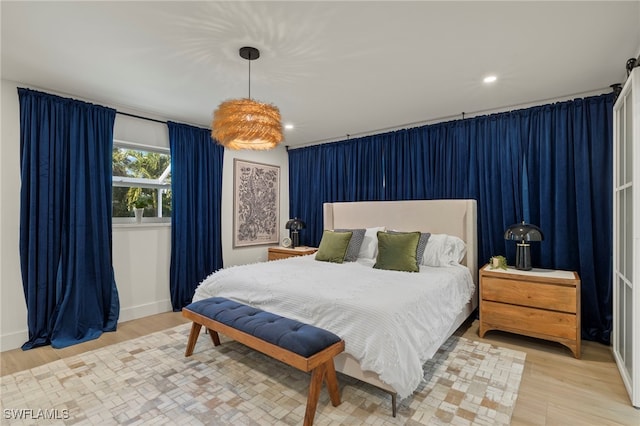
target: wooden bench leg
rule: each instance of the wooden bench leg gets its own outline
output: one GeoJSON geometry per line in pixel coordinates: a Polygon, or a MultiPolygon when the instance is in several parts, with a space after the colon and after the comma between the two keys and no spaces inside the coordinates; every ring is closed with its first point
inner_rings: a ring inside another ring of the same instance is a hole
{"type": "Polygon", "coordinates": [[[217,332],[213,330],[208,328],[209,333],[214,346],[218,346],[220,345],[220,341],[219,336],[217,332]]]}
{"type": "Polygon", "coordinates": [[[215,347],[221,344],[218,330],[227,336],[247,346],[281,361],[300,370],[308,372],[310,364],[316,366],[311,372],[305,415],[303,425],[312,426],[323,384],[326,383],[332,405],[337,406],[341,404],[341,399],[333,357],[344,350],[344,341],[340,340],[318,352],[311,357],[305,357],[263,340],[259,337],[216,321],[204,315],[184,309],[183,316],[192,320],[192,325],[187,344],[185,356],[189,358],[193,353],[203,325],[208,332],[215,347]]]}
{"type": "Polygon", "coordinates": [[[201,330],[201,324],[194,322],[192,324],[191,331],[189,336],[185,353],[185,357],[188,357],[192,355],[201,330]]]}
{"type": "Polygon", "coordinates": [[[326,372],[326,363],[320,365],[314,369],[313,369],[309,386],[307,402],[303,426],[312,426],[320,393],[326,372]]]}
{"type": "Polygon", "coordinates": [[[326,366],[325,380],[327,387],[332,404],[335,407],[339,406],[341,403],[340,393],[335,369],[333,359],[331,359],[325,364],[326,366]]]}

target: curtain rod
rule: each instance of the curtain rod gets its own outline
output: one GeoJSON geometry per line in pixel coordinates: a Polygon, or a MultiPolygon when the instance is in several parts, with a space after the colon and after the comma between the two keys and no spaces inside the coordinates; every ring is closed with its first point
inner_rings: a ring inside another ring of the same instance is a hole
{"type": "Polygon", "coordinates": [[[340,142],[350,139],[355,136],[356,138],[369,136],[431,124],[440,123],[460,118],[464,119],[482,115],[486,115],[543,105],[556,102],[562,102],[581,97],[595,96],[610,93],[612,87],[607,87],[588,91],[565,95],[559,97],[539,100],[526,103],[512,105],[469,112],[465,112],[434,118],[377,129],[317,140],[298,145],[286,147],[288,152],[289,149],[295,149],[304,148],[325,143],[340,142]]]}
{"type": "MultiPolygon", "coordinates": [[[[124,112],[118,111],[116,109],[116,114],[118,114],[135,118],[144,120],[158,123],[167,125],[169,121],[164,121],[143,116],[124,112]]],[[[203,127],[202,125],[185,122],[179,121],[181,122],[175,121],[176,123],[180,123],[185,124],[190,126],[204,129],[208,129],[207,127],[203,127]]]]}
{"type": "Polygon", "coordinates": [[[124,115],[127,116],[140,119],[159,123],[163,124],[167,124],[167,121],[164,121],[133,114],[123,112],[119,111],[116,110],[116,114],[124,115]]]}

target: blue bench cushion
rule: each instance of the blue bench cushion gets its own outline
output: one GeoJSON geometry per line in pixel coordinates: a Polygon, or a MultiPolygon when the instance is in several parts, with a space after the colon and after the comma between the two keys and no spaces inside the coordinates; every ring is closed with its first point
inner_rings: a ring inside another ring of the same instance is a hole
{"type": "Polygon", "coordinates": [[[337,335],[323,329],[264,311],[221,297],[214,297],[194,302],[184,308],[246,333],[305,357],[309,357],[341,340],[337,335]]]}

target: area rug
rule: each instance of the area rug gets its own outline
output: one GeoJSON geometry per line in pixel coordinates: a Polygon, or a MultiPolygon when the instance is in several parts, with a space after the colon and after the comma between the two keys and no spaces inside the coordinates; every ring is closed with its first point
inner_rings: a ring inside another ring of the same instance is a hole
{"type": "MultiPolygon", "coordinates": [[[[1,378],[2,424],[66,424],[101,425],[113,424],[247,425],[300,425],[304,417],[307,389],[310,376],[221,336],[222,345],[215,349],[207,336],[200,337],[193,356],[185,359],[184,352],[191,325],[187,324],[61,360],[1,378]]],[[[391,398],[387,393],[339,373],[342,404],[336,408],[331,405],[325,387],[322,391],[314,423],[318,425],[337,424],[413,425],[466,424],[490,425],[509,424],[524,367],[525,353],[453,336],[443,345],[434,358],[424,365],[424,380],[414,395],[399,402],[397,417],[391,417],[391,398]]]]}

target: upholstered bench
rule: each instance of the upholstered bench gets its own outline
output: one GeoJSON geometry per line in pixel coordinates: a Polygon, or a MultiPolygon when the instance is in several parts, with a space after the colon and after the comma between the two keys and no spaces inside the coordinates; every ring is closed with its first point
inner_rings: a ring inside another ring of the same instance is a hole
{"type": "Polygon", "coordinates": [[[304,425],[312,425],[322,384],[326,382],[332,405],[337,407],[341,402],[333,358],[344,350],[344,341],[331,332],[287,318],[264,311],[221,297],[214,297],[194,302],[182,309],[182,315],[193,322],[186,349],[185,356],[191,356],[203,325],[209,330],[214,346],[220,345],[219,332],[251,348],[305,372],[311,372],[311,377],[308,394],[304,425]]]}

